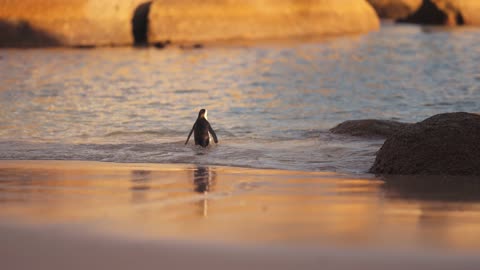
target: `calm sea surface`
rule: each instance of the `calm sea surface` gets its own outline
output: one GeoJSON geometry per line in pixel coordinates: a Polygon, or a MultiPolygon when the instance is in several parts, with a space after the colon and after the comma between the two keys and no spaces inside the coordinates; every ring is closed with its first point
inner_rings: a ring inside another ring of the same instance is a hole
{"type": "Polygon", "coordinates": [[[328,129],[345,120],[367,118],[390,119],[413,122],[441,112],[458,111],[480,112],[480,30],[467,28],[458,30],[385,25],[380,31],[363,36],[345,37],[314,43],[265,44],[245,47],[207,48],[198,50],[125,48],[0,50],[0,159],[55,159],[123,162],[203,164],[313,171],[332,171],[351,174],[365,173],[372,163],[383,140],[368,140],[330,134],[328,129]],[[206,150],[195,147],[192,139],[187,147],[183,145],[201,107],[209,110],[209,119],[221,143],[206,150]]]}

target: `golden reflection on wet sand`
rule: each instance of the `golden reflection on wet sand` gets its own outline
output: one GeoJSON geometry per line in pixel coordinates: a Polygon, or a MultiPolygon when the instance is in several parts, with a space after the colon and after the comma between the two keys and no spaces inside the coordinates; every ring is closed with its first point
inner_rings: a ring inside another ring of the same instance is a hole
{"type": "Polygon", "coordinates": [[[126,235],[181,239],[212,240],[248,243],[290,243],[314,245],[344,245],[453,248],[458,249],[476,249],[480,247],[480,191],[463,182],[461,189],[444,182],[436,188],[427,188],[435,182],[425,180],[419,185],[412,181],[395,179],[353,178],[349,176],[330,173],[265,170],[195,165],[120,164],[91,162],[53,161],[0,161],[0,219],[14,222],[34,224],[77,224],[91,226],[99,230],[126,235]]]}

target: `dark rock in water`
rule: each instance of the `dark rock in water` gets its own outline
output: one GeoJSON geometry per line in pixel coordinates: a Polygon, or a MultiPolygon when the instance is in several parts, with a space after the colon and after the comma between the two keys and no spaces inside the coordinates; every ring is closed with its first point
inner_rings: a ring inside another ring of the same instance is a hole
{"type": "Polygon", "coordinates": [[[448,113],[436,115],[418,123],[407,126],[398,132],[389,137],[377,154],[374,164],[370,169],[370,173],[383,174],[410,175],[480,175],[480,115],[461,112],[456,113],[448,113]]]}
{"type": "Polygon", "coordinates": [[[380,137],[385,138],[393,134],[398,132],[402,129],[412,124],[399,122],[388,120],[382,120],[367,119],[363,120],[354,120],[346,121],[329,130],[331,132],[337,134],[345,134],[353,136],[368,137],[380,137]]]}

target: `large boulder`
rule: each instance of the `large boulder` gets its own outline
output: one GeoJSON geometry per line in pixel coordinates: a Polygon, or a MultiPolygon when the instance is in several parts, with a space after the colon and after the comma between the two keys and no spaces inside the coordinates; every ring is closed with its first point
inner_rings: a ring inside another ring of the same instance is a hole
{"type": "Polygon", "coordinates": [[[458,113],[448,113],[436,115],[418,123],[406,127],[399,132],[389,137],[378,152],[374,164],[369,172],[380,174],[413,175],[480,175],[480,115],[461,112],[458,113]]]}
{"type": "Polygon", "coordinates": [[[0,0],[0,47],[65,46],[92,46],[123,45],[134,44],[132,23],[136,10],[145,0],[119,0],[115,1],[107,0],[23,0],[19,1],[7,0],[0,0]]]}
{"type": "Polygon", "coordinates": [[[364,0],[313,0],[204,0],[200,1],[186,0],[157,0],[152,3],[149,16],[149,41],[157,44],[173,43],[188,44],[218,42],[230,42],[293,38],[315,38],[336,35],[368,32],[379,28],[379,19],[372,7],[364,0]]]}
{"type": "Polygon", "coordinates": [[[400,131],[407,126],[412,124],[388,120],[365,119],[363,120],[351,120],[343,122],[330,130],[330,132],[337,134],[342,134],[354,136],[365,137],[373,137],[386,138],[400,131]]]}
{"type": "Polygon", "coordinates": [[[423,0],[421,7],[416,12],[404,19],[399,20],[405,22],[430,25],[448,25],[452,26],[459,25],[480,25],[480,1],[476,0],[423,0]]]}
{"type": "Polygon", "coordinates": [[[367,0],[374,8],[377,13],[381,18],[390,19],[398,19],[405,18],[409,16],[415,12],[422,4],[422,0],[367,0]]]}

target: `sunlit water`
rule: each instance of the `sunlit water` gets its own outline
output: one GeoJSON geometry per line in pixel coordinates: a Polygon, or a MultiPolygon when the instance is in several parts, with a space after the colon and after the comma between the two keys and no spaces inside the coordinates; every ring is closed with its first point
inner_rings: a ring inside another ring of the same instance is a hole
{"type": "Polygon", "coordinates": [[[383,140],[368,140],[330,134],[328,129],[345,120],[367,118],[390,119],[413,122],[441,112],[454,111],[480,112],[480,30],[462,29],[457,30],[384,25],[381,31],[364,36],[345,37],[320,42],[271,44],[248,46],[203,48],[199,50],[112,48],[86,50],[62,49],[0,50],[0,159],[65,159],[125,162],[201,164],[351,173],[365,173],[371,164],[383,140]],[[209,120],[219,136],[220,143],[205,150],[184,143],[200,108],[209,109],[209,120]]]}

